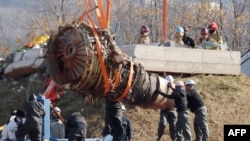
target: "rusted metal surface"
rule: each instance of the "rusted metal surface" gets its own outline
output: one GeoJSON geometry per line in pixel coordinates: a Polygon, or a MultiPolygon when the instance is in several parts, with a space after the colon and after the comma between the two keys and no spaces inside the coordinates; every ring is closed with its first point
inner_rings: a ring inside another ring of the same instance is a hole
{"type": "Polygon", "coordinates": [[[160,108],[160,109],[174,106],[173,101],[163,97],[157,93],[160,88],[162,92],[166,90],[167,82],[165,79],[161,78],[157,75],[146,72],[141,64],[139,63],[132,62],[132,60],[116,46],[113,35],[110,30],[106,29],[104,30],[96,29],[101,46],[102,59],[104,60],[105,67],[107,71],[108,79],[110,86],[109,91],[105,93],[105,88],[102,69],[99,62],[97,53],[96,44],[97,44],[92,31],[86,23],[79,24],[72,24],[61,27],[59,31],[51,36],[51,37],[46,48],[45,62],[47,70],[55,82],[60,85],[65,86],[63,87],[77,92],[84,97],[92,96],[93,97],[106,96],[113,100],[123,101],[125,103],[139,106],[145,108],[160,108]],[[132,76],[132,80],[131,84],[129,83],[130,75],[132,76]],[[118,79],[118,84],[115,83],[118,79]],[[116,74],[120,75],[118,78],[116,74]]]}

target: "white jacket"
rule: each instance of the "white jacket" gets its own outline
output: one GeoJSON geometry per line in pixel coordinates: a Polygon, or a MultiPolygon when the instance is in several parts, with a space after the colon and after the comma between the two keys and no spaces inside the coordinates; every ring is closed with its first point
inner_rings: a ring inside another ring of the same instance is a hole
{"type": "MultiPolygon", "coordinates": [[[[8,138],[8,139],[15,140],[16,138],[15,133],[17,129],[18,126],[16,122],[15,123],[15,118],[11,118],[8,124],[5,125],[3,130],[2,133],[2,139],[4,140],[8,138]]],[[[23,119],[22,123],[26,122],[25,121],[25,119],[23,119]]]]}
{"type": "Polygon", "coordinates": [[[8,124],[12,121],[14,121],[15,116],[11,116],[9,120],[9,123],[5,124],[3,130],[2,131],[2,135],[1,139],[4,140],[5,140],[9,137],[8,124]]]}
{"type": "Polygon", "coordinates": [[[4,140],[8,138],[8,125],[6,123],[3,128],[2,133],[1,132],[2,136],[1,139],[4,140]]]}

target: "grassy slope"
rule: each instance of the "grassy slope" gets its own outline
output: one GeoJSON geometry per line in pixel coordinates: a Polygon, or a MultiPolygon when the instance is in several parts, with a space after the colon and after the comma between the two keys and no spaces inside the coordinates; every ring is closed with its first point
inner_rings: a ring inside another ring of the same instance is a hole
{"type": "MultiPolygon", "coordinates": [[[[223,125],[228,124],[250,124],[250,118],[249,116],[250,108],[249,100],[250,102],[249,89],[250,79],[244,75],[236,76],[197,75],[183,78],[176,76],[176,80],[185,80],[190,78],[195,80],[197,84],[197,89],[201,94],[208,109],[208,122],[210,130],[210,141],[223,141],[223,125]]],[[[99,103],[91,104],[84,104],[79,96],[71,93],[67,93],[61,97],[57,104],[57,105],[61,107],[63,112],[63,116],[66,117],[70,112],[83,109],[83,113],[87,119],[88,125],[88,137],[101,137],[101,133],[103,125],[104,107],[103,101],[101,98],[99,103]]],[[[133,133],[133,139],[136,141],[153,141],[156,139],[157,129],[159,118],[159,110],[145,109],[137,107],[127,106],[127,115],[130,119],[132,123],[133,133]]],[[[27,91],[16,92],[18,85],[9,84],[6,82],[0,82],[0,107],[1,115],[0,124],[7,120],[8,111],[21,105],[26,98],[24,93],[27,91]]],[[[166,133],[164,136],[164,140],[169,140],[168,129],[166,129],[166,133]]],[[[193,120],[193,114],[191,114],[191,125],[193,120]]],[[[192,132],[193,132],[193,126],[191,126],[192,132]]]]}

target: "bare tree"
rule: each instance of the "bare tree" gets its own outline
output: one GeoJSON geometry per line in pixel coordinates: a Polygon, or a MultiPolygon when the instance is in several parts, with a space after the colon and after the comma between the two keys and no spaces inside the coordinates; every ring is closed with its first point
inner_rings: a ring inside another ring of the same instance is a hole
{"type": "Polygon", "coordinates": [[[247,21],[244,20],[247,19],[248,15],[245,15],[245,11],[247,6],[247,0],[232,0],[232,10],[234,18],[233,23],[233,32],[232,49],[235,50],[240,50],[243,44],[243,37],[246,33],[246,29],[245,26],[247,21]]]}
{"type": "MultiPolygon", "coordinates": [[[[224,0],[203,0],[199,1],[189,0],[169,0],[168,11],[168,38],[171,39],[177,25],[190,27],[189,33],[191,37],[196,38],[200,35],[200,29],[203,27],[207,27],[210,22],[214,21],[218,23],[220,31],[230,47],[231,45],[233,50],[239,50],[247,44],[248,37],[245,35],[250,32],[248,23],[249,17],[246,10],[249,4],[248,0],[233,0],[225,2],[224,0]]],[[[136,43],[140,30],[141,25],[146,25],[150,27],[150,35],[152,42],[159,42],[163,35],[162,30],[163,27],[162,22],[162,14],[163,0],[112,0],[111,21],[112,30],[117,34],[116,40],[118,44],[132,44],[136,43]]],[[[32,5],[29,13],[20,13],[19,19],[17,21],[24,17],[27,19],[25,23],[19,22],[18,27],[22,29],[25,36],[16,37],[16,41],[25,42],[21,40],[31,40],[35,37],[40,35],[47,34],[53,29],[55,29],[59,26],[67,23],[71,23],[79,17],[85,10],[85,1],[77,0],[68,1],[62,0],[50,1],[52,0],[43,0],[37,5],[32,5]]],[[[92,2],[91,8],[95,7],[92,2]]],[[[1,27],[1,32],[4,32],[1,27]]]]}

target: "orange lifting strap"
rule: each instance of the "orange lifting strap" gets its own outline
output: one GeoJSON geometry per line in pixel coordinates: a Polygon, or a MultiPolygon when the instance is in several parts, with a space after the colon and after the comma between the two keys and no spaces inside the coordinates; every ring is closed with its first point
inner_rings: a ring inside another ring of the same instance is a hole
{"type": "MultiPolygon", "coordinates": [[[[96,31],[94,23],[91,17],[88,13],[88,11],[82,14],[78,21],[81,22],[87,14],[88,20],[88,21],[93,32],[96,42],[96,46],[98,57],[98,59],[100,63],[102,73],[104,80],[105,90],[105,94],[111,89],[113,89],[115,89],[118,85],[120,81],[120,71],[116,72],[115,76],[115,80],[114,84],[111,88],[110,85],[108,76],[107,71],[105,66],[103,57],[101,51],[101,45],[99,40],[97,31],[96,31]]],[[[110,26],[110,16],[111,0],[107,0],[107,7],[106,20],[104,17],[104,12],[103,7],[102,0],[99,0],[97,3],[97,0],[95,0],[96,7],[98,7],[96,10],[97,15],[100,27],[103,28],[107,28],[105,27],[110,26]],[[97,6],[98,5],[100,6],[97,6]]],[[[126,97],[130,89],[132,82],[133,67],[133,63],[131,62],[130,70],[130,74],[127,85],[122,95],[116,99],[114,100],[116,101],[120,101],[125,97],[126,97]]],[[[89,4],[89,0],[87,0],[86,5],[86,9],[88,9],[89,4]]]]}
{"type": "MultiPolygon", "coordinates": [[[[88,0],[86,2],[85,9],[86,7],[86,11],[82,13],[83,14],[79,17],[78,22],[82,22],[84,19],[84,18],[89,11],[93,11],[92,10],[88,10],[89,5],[90,1],[88,0]]],[[[96,6],[94,9],[97,8],[96,6]]]]}
{"type": "Polygon", "coordinates": [[[106,11],[106,26],[109,27],[110,27],[110,20],[111,6],[111,0],[107,0],[106,11]]]}
{"type": "MultiPolygon", "coordinates": [[[[101,67],[102,74],[104,79],[105,90],[105,94],[111,89],[110,87],[109,80],[107,72],[102,55],[101,50],[101,45],[99,40],[97,31],[95,29],[95,25],[91,17],[88,13],[93,10],[96,9],[96,13],[98,18],[99,24],[101,28],[106,28],[107,26],[106,20],[107,19],[108,19],[108,21],[110,16],[107,16],[109,13],[110,15],[110,9],[107,9],[108,13],[107,11],[106,19],[105,20],[104,16],[104,12],[103,7],[102,0],[95,0],[95,3],[96,7],[92,9],[88,10],[88,8],[90,4],[90,0],[86,0],[86,6],[85,4],[87,11],[83,12],[83,13],[78,20],[78,22],[82,22],[84,19],[86,15],[89,23],[94,35],[96,42],[96,46],[98,57],[99,62],[101,67]]],[[[110,1],[109,0],[107,7],[108,8],[110,8],[110,1]]],[[[118,81],[117,83],[119,83],[119,81],[120,80],[115,80],[118,81]]],[[[114,84],[116,85],[118,84],[114,84]]]]}
{"type": "Polygon", "coordinates": [[[131,87],[132,82],[133,70],[133,63],[131,60],[130,65],[130,72],[127,85],[122,95],[120,96],[116,99],[113,101],[120,101],[127,96],[131,87]]]}
{"type": "Polygon", "coordinates": [[[93,32],[96,42],[96,46],[98,57],[99,62],[100,62],[102,74],[104,79],[105,87],[105,93],[106,93],[110,90],[109,81],[106,68],[104,62],[102,55],[100,46],[100,42],[98,38],[98,34],[94,27],[94,23],[89,14],[87,14],[88,18],[88,21],[93,32]]]}
{"type": "Polygon", "coordinates": [[[103,29],[107,27],[106,22],[106,20],[104,16],[104,12],[102,0],[97,0],[99,1],[95,0],[95,4],[99,6],[98,7],[96,10],[97,17],[99,22],[99,27],[100,25],[101,29],[103,29]]]}
{"type": "Polygon", "coordinates": [[[112,88],[113,91],[118,85],[120,81],[120,72],[118,70],[115,75],[115,82],[112,88]]]}

